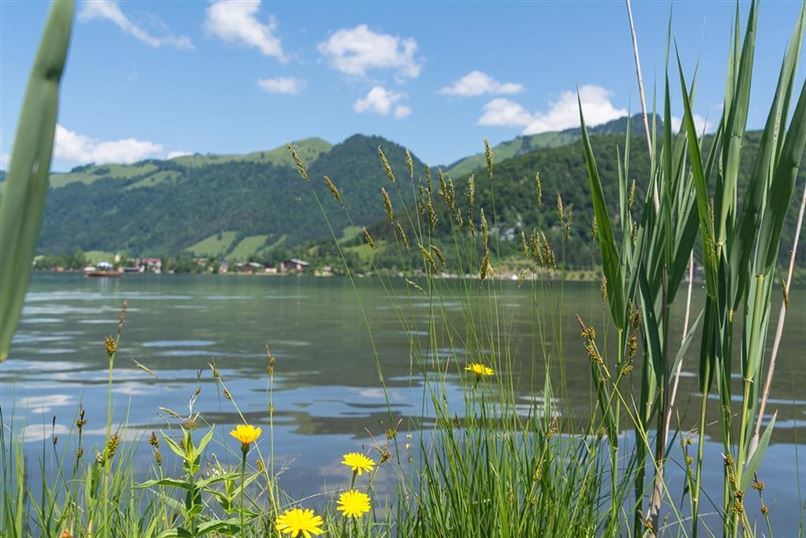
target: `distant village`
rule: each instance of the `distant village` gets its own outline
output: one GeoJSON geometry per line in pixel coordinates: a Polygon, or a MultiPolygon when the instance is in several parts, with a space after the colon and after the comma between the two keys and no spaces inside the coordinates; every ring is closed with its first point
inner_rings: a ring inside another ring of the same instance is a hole
{"type": "Polygon", "coordinates": [[[180,259],[151,257],[127,259],[119,255],[115,255],[108,260],[101,260],[95,263],[86,262],[85,258],[41,256],[35,260],[35,269],[59,272],[75,272],[82,271],[89,276],[122,276],[126,274],[199,273],[278,276],[293,275],[334,276],[332,265],[313,266],[310,262],[296,258],[284,259],[278,262],[262,263],[254,261],[234,262],[201,257],[180,259]]]}

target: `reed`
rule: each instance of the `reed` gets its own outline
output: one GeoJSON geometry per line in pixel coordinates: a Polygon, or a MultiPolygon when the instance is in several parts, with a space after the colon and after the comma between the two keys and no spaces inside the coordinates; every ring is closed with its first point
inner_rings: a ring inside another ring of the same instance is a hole
{"type": "MultiPolygon", "coordinates": [[[[693,536],[699,532],[699,524],[704,435],[709,419],[706,402],[714,384],[721,403],[718,416],[725,457],[722,517],[726,535],[753,535],[755,531],[744,510],[743,498],[756,474],[775,421],[774,414],[763,433],[753,442],[753,424],[761,424],[759,388],[764,382],[765,349],[782,225],[789,206],[806,139],[806,85],[802,86],[794,111],[790,111],[803,35],[806,3],[801,11],[781,67],[777,87],[749,182],[740,203],[738,178],[748,111],[759,5],[752,2],[742,39],[737,11],[728,66],[728,77],[723,114],[709,148],[694,127],[692,108],[694,88],[687,85],[680,57],[676,61],[685,118],[678,134],[671,131],[671,85],[668,69],[663,90],[663,130],[659,135],[645,127],[652,165],[641,215],[634,220],[625,196],[629,165],[627,150],[619,173],[621,242],[616,242],[580,106],[583,135],[612,321],[620,335],[615,365],[620,366],[624,356],[624,329],[631,307],[641,311],[643,344],[641,397],[633,416],[639,464],[635,478],[635,513],[633,531],[637,536],[646,527],[657,533],[662,502],[667,495],[664,473],[674,389],[683,356],[701,322],[703,326],[699,364],[701,397],[698,448],[690,494],[693,536]],[[707,293],[704,309],[691,325],[687,325],[677,351],[670,342],[676,337],[669,332],[670,311],[692,253],[704,271],[707,293]],[[737,392],[730,380],[734,372],[741,373],[742,387],[737,392]],[[645,472],[655,475],[647,504],[645,472]],[[740,354],[735,358],[734,339],[741,338],[740,354]],[[644,464],[649,454],[653,454],[650,467],[644,464]],[[699,235],[700,248],[694,248],[699,235]]],[[[600,411],[618,421],[621,397],[600,411]]],[[[636,43],[635,51],[639,82],[642,86],[636,43]]]]}

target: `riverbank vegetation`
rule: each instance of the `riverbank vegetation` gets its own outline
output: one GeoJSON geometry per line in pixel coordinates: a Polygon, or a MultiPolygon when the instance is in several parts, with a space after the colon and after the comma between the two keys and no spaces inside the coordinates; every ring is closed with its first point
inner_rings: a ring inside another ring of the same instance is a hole
{"type": "MultiPolygon", "coordinates": [[[[211,360],[198,375],[211,376],[223,401],[241,417],[236,427],[223,427],[196,409],[199,391],[189,395],[188,412],[162,409],[170,422],[163,431],[144,431],[135,424],[113,424],[116,358],[125,344],[125,304],[115,332],[98,349],[107,356],[109,394],[100,443],[90,444],[85,432],[89,421],[99,421],[103,410],[78,408],[68,436],[43,428],[39,460],[26,452],[13,411],[0,410],[1,535],[10,537],[329,536],[745,536],[794,535],[795,529],[773,529],[767,487],[759,470],[777,418],[767,407],[795,256],[778,285],[780,253],[795,244],[802,214],[784,235],[806,142],[806,83],[797,88],[797,68],[806,20],[805,2],[784,58],[764,130],[756,139],[745,134],[759,7],[753,2],[743,26],[737,17],[730,53],[723,115],[713,136],[696,132],[691,104],[696,96],[688,65],[676,56],[670,36],[660,110],[619,137],[597,143],[588,135],[582,109],[580,139],[565,150],[580,152],[584,168],[565,178],[552,173],[551,162],[538,161],[543,170],[514,185],[504,174],[523,174],[511,160],[501,164],[485,142],[484,167],[460,182],[415,160],[407,150],[392,162],[382,146],[374,149],[384,181],[372,187],[373,204],[386,222],[365,228],[344,197],[345,185],[309,165],[293,146],[288,147],[298,190],[316,205],[331,239],[333,261],[350,281],[358,277],[349,252],[384,252],[363,261],[387,291],[404,330],[423,334],[410,340],[409,381],[422,389],[421,418],[396,416],[389,399],[385,431],[338,458],[339,481],[295,499],[282,493],[282,467],[275,458],[274,377],[281,364],[267,351],[265,413],[243,413],[227,385],[228,371],[211,360]],[[577,315],[578,349],[564,348],[562,313],[565,280],[578,255],[601,267],[600,315],[591,320],[577,315]],[[502,281],[496,278],[518,248],[517,281],[532,294],[530,327],[535,343],[527,353],[514,353],[512,314],[501,299],[502,281]],[[582,413],[566,405],[570,373],[565,364],[568,353],[583,353],[588,357],[589,409],[582,413]],[[683,362],[698,374],[697,410],[686,415],[679,407],[677,390],[683,362]],[[427,306],[425,315],[391,291],[391,275],[378,270],[391,264],[403,277],[409,298],[427,306]],[[723,472],[720,491],[706,490],[702,469],[716,465],[723,472]],[[691,301],[697,266],[707,295],[702,305],[691,301]],[[672,96],[681,102],[684,117],[679,130],[672,130],[672,96]],[[558,187],[560,180],[578,183],[574,205],[558,187]],[[445,292],[458,286],[462,293],[458,306],[444,301],[445,292]],[[721,456],[704,451],[708,435],[721,445],[721,456]],[[774,317],[773,292],[785,295],[778,319],[774,317]],[[682,481],[669,481],[672,464],[681,470],[682,481]],[[341,236],[345,226],[358,231],[349,241],[341,236]],[[681,321],[671,306],[684,303],[681,321]],[[444,279],[445,272],[474,278],[444,279]],[[446,314],[455,307],[462,313],[458,319],[446,314]],[[509,226],[515,212],[521,227],[509,226]]],[[[379,386],[388,394],[370,314],[360,308],[372,344],[367,368],[377,368],[379,386]]]]}

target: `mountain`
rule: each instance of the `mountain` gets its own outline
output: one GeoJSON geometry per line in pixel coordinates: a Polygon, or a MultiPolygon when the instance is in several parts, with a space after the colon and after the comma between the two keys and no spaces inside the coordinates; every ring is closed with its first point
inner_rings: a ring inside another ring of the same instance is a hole
{"type": "MultiPolygon", "coordinates": [[[[284,148],[240,156],[187,156],[164,161],[150,160],[127,166],[111,165],[79,167],[68,174],[54,175],[47,199],[39,249],[46,253],[80,250],[124,251],[133,255],[187,252],[207,256],[237,255],[244,258],[279,244],[296,245],[307,241],[328,239],[330,233],[319,209],[284,148]]],[[[354,223],[372,223],[384,214],[379,187],[390,184],[379,162],[377,148],[382,146],[392,166],[399,170],[405,170],[405,149],[380,137],[355,135],[333,147],[317,138],[294,143],[308,168],[311,188],[319,197],[337,235],[354,223]],[[326,174],[331,177],[351,210],[350,216],[340,209],[322,178],[326,174]]],[[[416,157],[414,163],[420,170],[424,166],[416,157]]],[[[411,202],[411,195],[402,202],[411,202]]]]}
{"type": "MultiPolygon", "coordinates": [[[[560,147],[575,142],[581,138],[581,131],[578,127],[561,131],[519,136],[514,139],[503,142],[493,147],[493,151],[498,161],[525,154],[540,149],[560,147]]],[[[626,134],[629,119],[631,133],[640,134],[643,120],[639,113],[630,118],[626,116],[598,125],[589,127],[589,134],[626,134]]],[[[454,177],[462,176],[485,166],[485,155],[481,152],[461,159],[445,167],[446,173],[454,177]]],[[[663,125],[659,117],[655,117],[659,129],[663,125]]]]}
{"type": "MultiPolygon", "coordinates": [[[[386,221],[380,188],[388,189],[398,216],[414,212],[415,186],[410,184],[403,147],[381,137],[356,135],[334,145],[316,137],[292,143],[306,163],[310,179],[309,186],[301,179],[285,147],[239,155],[188,155],[166,160],[149,160],[129,165],[86,165],[51,177],[39,247],[40,253],[53,254],[87,251],[121,252],[131,255],[191,255],[235,259],[275,257],[293,252],[299,255],[336,254],[332,235],[339,239],[346,252],[367,259],[368,252],[358,235],[362,226],[369,226],[379,245],[378,264],[395,265],[382,245],[395,236],[386,221]],[[377,147],[382,147],[398,177],[398,187],[393,187],[379,162],[377,147]],[[322,176],[328,175],[340,190],[346,210],[335,201],[322,176]]],[[[455,180],[457,199],[462,202],[469,173],[476,172],[476,223],[480,207],[493,220],[501,255],[517,255],[521,229],[528,233],[536,223],[559,245],[560,228],[556,208],[557,193],[574,216],[565,259],[572,266],[589,267],[598,264],[598,252],[591,238],[592,214],[587,176],[578,130],[571,129],[561,132],[519,137],[495,147],[495,205],[492,198],[483,155],[473,155],[448,167],[447,175],[455,180]],[[543,211],[535,211],[534,179],[538,172],[542,177],[543,211]]],[[[627,118],[593,127],[592,141],[607,197],[614,214],[617,201],[616,147],[623,147],[627,118]]],[[[631,145],[631,177],[635,178],[640,197],[649,168],[641,135],[641,119],[633,116],[631,129],[637,141],[631,145]]],[[[758,144],[760,132],[748,132],[746,158],[741,164],[743,179],[749,175],[754,145],[758,144]]],[[[795,206],[785,223],[784,245],[792,244],[795,206]]],[[[443,203],[437,231],[447,239],[449,218],[443,203]]],[[[423,176],[424,164],[414,156],[415,181],[423,176]]],[[[806,262],[806,249],[799,249],[799,262],[806,262]]]]}
{"type": "MultiPolygon", "coordinates": [[[[72,183],[79,182],[90,184],[100,180],[130,180],[136,177],[140,179],[137,187],[150,186],[172,178],[172,174],[165,174],[165,167],[159,164],[164,161],[154,160],[148,160],[128,165],[116,164],[97,165],[93,163],[76,167],[67,173],[53,173],[50,177],[50,188],[63,187],[72,183]]],[[[233,155],[199,154],[186,155],[167,160],[169,169],[176,169],[174,165],[190,168],[196,168],[208,165],[239,163],[271,164],[277,166],[294,166],[286,145],[272,150],[233,155]]],[[[309,138],[292,143],[303,160],[310,163],[320,155],[329,151],[332,146],[326,141],[319,138],[309,138]]]]}
{"type": "MultiPolygon", "coordinates": [[[[474,219],[478,229],[481,208],[490,222],[492,241],[501,257],[520,256],[522,230],[528,237],[534,227],[544,231],[561,256],[562,232],[557,209],[557,196],[561,195],[565,212],[573,215],[569,237],[565,244],[565,261],[570,266],[578,268],[592,268],[600,263],[598,247],[592,236],[593,214],[587,170],[581,140],[566,145],[541,149],[500,161],[496,153],[493,182],[489,179],[485,164],[475,171],[475,192],[474,219]],[[542,210],[537,209],[534,178],[539,172],[542,186],[542,210]]],[[[612,216],[618,214],[618,189],[617,146],[623,152],[625,138],[622,134],[595,134],[590,137],[605,195],[612,216]]],[[[636,216],[648,179],[650,166],[643,137],[634,136],[630,146],[630,177],[636,181],[636,216]]],[[[436,240],[442,244],[445,256],[451,257],[453,239],[450,215],[440,196],[435,192],[434,196],[437,213],[436,240]]],[[[761,131],[747,132],[739,173],[740,192],[747,183],[761,137],[761,131]]],[[[790,205],[782,234],[781,263],[787,261],[794,236],[800,189],[796,189],[795,200],[790,205]]],[[[369,228],[377,243],[393,244],[395,232],[383,219],[369,228]]],[[[458,204],[466,220],[465,192],[468,176],[453,178],[458,204]]],[[[383,252],[379,254],[378,265],[393,266],[400,263],[399,253],[383,252]]],[[[806,181],[806,154],[796,182],[802,186],[806,181]]],[[[806,248],[800,247],[797,254],[799,265],[806,263],[806,248]]],[[[708,136],[705,141],[706,146],[711,143],[712,137],[708,136]]],[[[618,235],[619,225],[616,219],[614,226],[618,235]]],[[[605,133],[612,127],[600,126],[605,133]]],[[[407,226],[407,233],[411,236],[414,232],[407,226]]]]}

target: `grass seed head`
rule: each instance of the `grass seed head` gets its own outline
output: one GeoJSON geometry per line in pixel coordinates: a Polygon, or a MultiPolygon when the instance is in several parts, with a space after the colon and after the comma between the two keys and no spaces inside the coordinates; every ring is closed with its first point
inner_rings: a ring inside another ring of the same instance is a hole
{"type": "Polygon", "coordinates": [[[117,342],[115,337],[109,336],[105,338],[105,349],[109,357],[113,356],[117,350],[117,342]]]}
{"type": "Polygon", "coordinates": [[[300,175],[306,182],[309,181],[309,177],[307,171],[303,162],[293,146],[289,143],[287,147],[291,154],[294,163],[300,175]]]}
{"type": "Polygon", "coordinates": [[[117,433],[113,433],[110,437],[107,442],[104,456],[106,461],[111,460],[115,455],[119,446],[120,442],[120,435],[117,433]]]}
{"type": "Polygon", "coordinates": [[[340,192],[329,176],[325,175],[323,178],[328,188],[333,196],[339,203],[339,204],[344,205],[340,192]]]}
{"type": "Polygon", "coordinates": [[[489,178],[492,179],[493,177],[493,173],[494,155],[488,140],[484,138],[483,144],[484,142],[484,149],[485,157],[488,173],[489,178]]]}
{"type": "Polygon", "coordinates": [[[385,212],[388,219],[391,224],[394,220],[394,212],[389,194],[382,186],[381,191],[385,212]]]}
{"type": "Polygon", "coordinates": [[[474,174],[471,174],[467,181],[465,195],[467,207],[470,215],[472,211],[475,201],[475,179],[474,174]]]}
{"type": "Polygon", "coordinates": [[[540,174],[538,171],[535,175],[534,183],[535,187],[535,201],[537,209],[542,209],[542,184],[540,174]]]}
{"type": "Polygon", "coordinates": [[[389,162],[385,154],[379,145],[377,151],[384,171],[388,178],[392,184],[396,184],[396,178],[389,162]]]}
{"type": "Polygon", "coordinates": [[[399,220],[397,222],[396,220],[396,225],[397,231],[404,245],[405,249],[409,250],[409,243],[407,235],[399,220]]]}
{"type": "Polygon", "coordinates": [[[367,244],[374,250],[376,250],[376,245],[373,238],[370,233],[366,227],[364,227],[363,230],[364,237],[367,244]]]}

